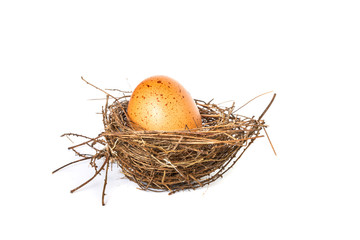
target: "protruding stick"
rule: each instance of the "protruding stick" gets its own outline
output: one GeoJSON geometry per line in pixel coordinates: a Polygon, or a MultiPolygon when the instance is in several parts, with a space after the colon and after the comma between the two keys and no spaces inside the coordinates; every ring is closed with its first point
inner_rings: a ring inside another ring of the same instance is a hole
{"type": "Polygon", "coordinates": [[[265,114],[272,104],[276,96],[276,94],[275,92],[272,99],[264,111],[259,118],[258,121],[260,121],[265,114]]]}
{"type": "Polygon", "coordinates": [[[72,164],[82,161],[92,158],[90,157],[85,157],[87,158],[83,158],[69,163],[64,165],[61,167],[53,171],[52,174],[53,174],[62,169],[72,164]]]}
{"type": "Polygon", "coordinates": [[[103,169],[107,163],[107,160],[109,159],[105,160],[103,164],[98,171],[96,171],[93,177],[92,177],[88,180],[76,188],[70,191],[72,193],[76,191],[84,186],[94,179],[103,169]]]}
{"type": "Polygon", "coordinates": [[[102,195],[102,205],[105,206],[105,201],[104,201],[106,193],[105,195],[105,191],[107,183],[108,172],[109,166],[109,161],[110,163],[108,156],[105,161],[106,162],[107,162],[106,170],[105,175],[103,190],[102,195]]]}

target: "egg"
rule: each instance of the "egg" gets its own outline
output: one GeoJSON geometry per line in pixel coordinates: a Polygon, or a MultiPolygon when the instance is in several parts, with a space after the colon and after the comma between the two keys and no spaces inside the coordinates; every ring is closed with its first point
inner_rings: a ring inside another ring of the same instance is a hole
{"type": "Polygon", "coordinates": [[[197,128],[201,128],[202,122],[200,113],[192,97],[180,83],[170,77],[164,76],[153,76],[142,81],[135,89],[132,94],[128,104],[127,114],[131,123],[135,130],[150,130],[171,131],[197,128]]]}

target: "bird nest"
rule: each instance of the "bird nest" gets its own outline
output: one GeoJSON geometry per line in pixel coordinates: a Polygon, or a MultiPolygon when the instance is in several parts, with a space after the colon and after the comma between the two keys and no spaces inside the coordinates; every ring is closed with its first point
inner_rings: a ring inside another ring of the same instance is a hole
{"type": "Polygon", "coordinates": [[[90,179],[71,191],[72,193],[90,182],[104,170],[105,176],[102,195],[102,204],[104,205],[105,190],[107,183],[109,165],[116,164],[121,170],[125,177],[134,182],[143,190],[154,191],[167,191],[171,194],[185,189],[195,189],[214,182],[232,168],[252,143],[258,138],[263,137],[259,132],[267,127],[262,118],[271,105],[276,95],[272,99],[259,118],[241,116],[236,112],[234,104],[230,107],[221,107],[213,103],[199,100],[194,100],[202,116],[202,127],[197,129],[186,129],[179,131],[137,131],[133,129],[127,115],[127,108],[130,95],[124,95],[118,98],[107,93],[106,103],[102,110],[104,129],[96,138],[90,138],[82,135],[71,133],[64,134],[63,136],[77,136],[85,139],[82,143],[69,147],[80,158],[57,169],[52,173],[72,164],[87,160],[96,172],[90,179]],[[86,145],[94,150],[93,154],[80,153],[79,148],[86,145]]]}

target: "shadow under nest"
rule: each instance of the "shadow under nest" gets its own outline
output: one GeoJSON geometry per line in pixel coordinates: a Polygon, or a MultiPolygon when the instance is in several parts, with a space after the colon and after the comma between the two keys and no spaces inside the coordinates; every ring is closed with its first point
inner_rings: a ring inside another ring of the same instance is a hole
{"type": "Polygon", "coordinates": [[[110,163],[119,166],[123,174],[130,180],[136,183],[142,190],[159,191],[168,191],[170,195],[181,190],[198,188],[211,183],[224,175],[240,158],[256,138],[263,137],[259,132],[267,127],[262,118],[271,105],[275,98],[276,94],[258,119],[242,116],[236,113],[234,104],[230,107],[221,107],[210,102],[195,100],[202,118],[202,127],[197,129],[186,129],[179,131],[135,131],[131,126],[126,113],[129,99],[128,95],[116,98],[107,93],[106,103],[102,110],[104,131],[95,138],[91,138],[70,132],[62,136],[75,136],[85,138],[85,142],[69,147],[80,159],[67,164],[57,169],[53,173],[72,164],[83,161],[89,161],[91,166],[95,169],[95,174],[90,179],[71,191],[72,193],[93,180],[100,172],[105,171],[105,176],[102,195],[102,204],[105,204],[104,199],[108,173],[110,163]],[[76,149],[85,145],[91,147],[96,153],[91,155],[81,153],[76,149]],[[100,166],[96,165],[100,159],[104,159],[100,166]],[[114,100],[111,104],[109,100],[110,96],[114,100]]]}

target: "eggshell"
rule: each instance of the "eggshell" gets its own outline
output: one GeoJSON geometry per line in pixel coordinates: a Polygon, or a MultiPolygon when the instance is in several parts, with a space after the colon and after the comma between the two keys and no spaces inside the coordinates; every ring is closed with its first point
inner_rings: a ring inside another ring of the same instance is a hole
{"type": "Polygon", "coordinates": [[[127,113],[131,122],[136,130],[157,130],[168,131],[200,128],[202,124],[200,113],[194,101],[188,92],[178,82],[171,78],[164,76],[154,76],[144,80],[135,88],[129,101],[127,113]]]}

